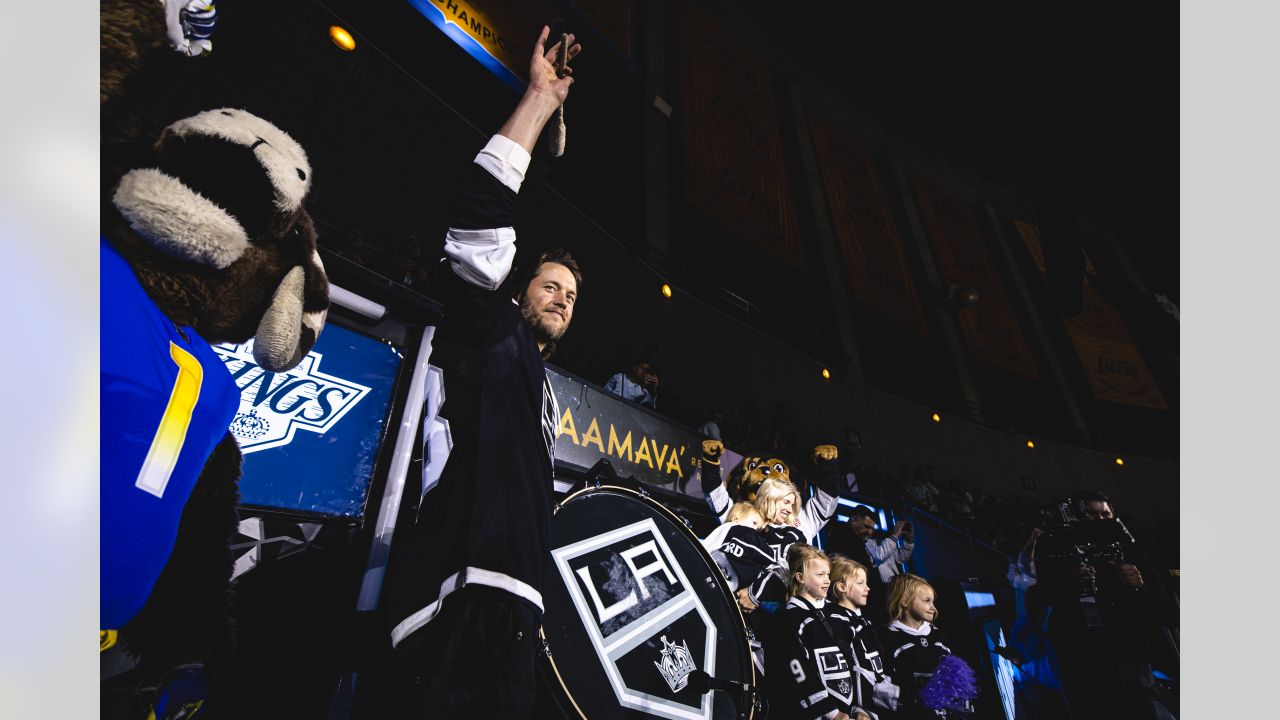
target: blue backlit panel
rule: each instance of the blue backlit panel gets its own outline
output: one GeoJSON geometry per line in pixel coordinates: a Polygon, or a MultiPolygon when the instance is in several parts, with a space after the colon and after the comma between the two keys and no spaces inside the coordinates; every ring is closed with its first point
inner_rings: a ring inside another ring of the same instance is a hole
{"type": "Polygon", "coordinates": [[[873,511],[876,515],[877,519],[877,523],[876,527],[881,530],[887,532],[891,529],[892,516],[888,510],[876,507],[868,504],[843,497],[839,497],[838,502],[836,520],[841,523],[849,521],[849,514],[839,512],[840,507],[851,508],[860,506],[865,507],[873,511]]]}
{"type": "Polygon", "coordinates": [[[286,373],[271,373],[258,366],[252,357],[252,342],[214,346],[241,391],[241,407],[230,428],[245,455],[240,490],[243,504],[334,516],[361,517],[387,423],[387,417],[402,358],[399,348],[329,323],[304,361],[286,373]]]}
{"type": "Polygon", "coordinates": [[[1001,699],[1001,704],[1006,720],[1015,720],[1016,708],[1014,679],[1017,669],[1010,660],[995,652],[996,648],[1006,646],[1003,631],[998,621],[991,620],[985,623],[982,628],[993,667],[996,687],[1001,699]]]}

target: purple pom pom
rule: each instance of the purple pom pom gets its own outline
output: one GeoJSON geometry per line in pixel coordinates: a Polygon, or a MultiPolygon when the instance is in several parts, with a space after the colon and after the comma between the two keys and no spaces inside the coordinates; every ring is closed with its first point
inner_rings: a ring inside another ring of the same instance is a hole
{"type": "Polygon", "coordinates": [[[919,693],[920,702],[926,708],[932,710],[947,709],[960,711],[967,710],[967,703],[977,697],[979,693],[977,678],[975,673],[964,660],[954,655],[947,655],[939,663],[932,676],[919,693]]]}

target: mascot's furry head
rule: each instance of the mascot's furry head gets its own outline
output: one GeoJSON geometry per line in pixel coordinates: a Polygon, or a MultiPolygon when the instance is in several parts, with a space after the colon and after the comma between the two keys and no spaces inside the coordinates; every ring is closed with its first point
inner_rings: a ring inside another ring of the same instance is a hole
{"type": "Polygon", "coordinates": [[[169,125],[156,143],[158,166],[126,172],[111,199],[120,216],[106,218],[103,226],[108,238],[129,262],[146,291],[175,324],[192,326],[210,343],[254,341],[254,358],[266,371],[281,372],[296,366],[312,347],[323,326],[328,308],[328,281],[318,254],[312,220],[303,206],[311,183],[311,168],[300,145],[276,126],[244,110],[223,108],[204,112],[169,125]]]}
{"type": "Polygon", "coordinates": [[[744,457],[740,465],[734,470],[726,484],[726,488],[733,499],[754,503],[759,486],[767,479],[778,479],[791,483],[791,467],[786,461],[776,457],[754,455],[744,457]]]}

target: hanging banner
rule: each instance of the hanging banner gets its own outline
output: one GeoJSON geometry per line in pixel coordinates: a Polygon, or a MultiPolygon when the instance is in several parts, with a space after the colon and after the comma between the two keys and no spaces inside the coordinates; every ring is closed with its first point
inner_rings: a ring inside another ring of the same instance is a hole
{"type": "Polygon", "coordinates": [[[929,336],[922,309],[908,270],[899,233],[891,213],[888,197],[872,158],[823,118],[810,114],[809,120],[815,153],[822,176],[828,205],[852,292],[862,302],[923,337],[929,336]]]}
{"type": "Polygon", "coordinates": [[[526,85],[529,62],[537,35],[543,25],[551,26],[558,16],[543,0],[486,0],[482,3],[465,0],[409,0],[410,4],[472,57],[516,91],[522,93],[526,85]]]}
{"type": "MultiPolygon", "coordinates": [[[[1167,406],[1120,313],[1093,287],[1088,278],[1096,272],[1086,255],[1086,273],[1082,295],[1082,310],[1076,317],[1063,321],[1086,373],[1095,396],[1102,400],[1167,410],[1167,406]]],[[[1015,220],[1015,226],[1044,277],[1046,273],[1043,248],[1036,226],[1015,220]]]]}
{"type": "Polygon", "coordinates": [[[1080,358],[1095,394],[1099,399],[1164,410],[1168,409],[1141,356],[1132,343],[1118,342],[1086,333],[1069,331],[1071,339],[1080,358]]]}
{"type": "Polygon", "coordinates": [[[692,3],[680,3],[680,20],[682,103],[679,109],[683,127],[685,189],[689,202],[738,235],[749,239],[754,245],[802,270],[806,268],[803,246],[798,230],[783,154],[775,100],[769,70],[731,43],[725,32],[692,3]]]}
{"type": "Polygon", "coordinates": [[[1008,297],[997,274],[991,265],[983,246],[981,231],[969,206],[925,183],[915,179],[914,185],[924,221],[938,248],[938,262],[944,278],[952,285],[972,288],[978,291],[980,299],[976,305],[960,310],[958,314],[966,344],[972,355],[995,366],[1032,378],[1039,378],[1039,374],[1008,297]]]}

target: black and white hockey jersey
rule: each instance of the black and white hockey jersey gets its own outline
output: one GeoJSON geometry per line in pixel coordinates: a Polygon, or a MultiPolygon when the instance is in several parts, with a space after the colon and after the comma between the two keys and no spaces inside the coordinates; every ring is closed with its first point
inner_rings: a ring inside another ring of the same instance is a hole
{"type": "Polygon", "coordinates": [[[962,715],[946,710],[930,710],[920,705],[918,697],[920,691],[932,676],[942,658],[951,653],[950,643],[940,630],[925,621],[919,629],[913,629],[896,620],[889,625],[879,629],[879,639],[886,655],[888,670],[895,683],[901,688],[902,707],[898,716],[907,720],[937,720],[941,718],[959,720],[962,715]]]}
{"type": "Polygon", "coordinates": [[[762,532],[748,525],[733,523],[724,523],[717,528],[701,543],[721,569],[729,583],[731,590],[735,592],[740,588],[750,584],[775,563],[774,555],[762,532]]]}
{"type": "Polygon", "coordinates": [[[769,694],[771,718],[809,720],[834,716],[835,711],[850,712],[855,693],[854,682],[847,659],[830,630],[823,610],[824,600],[813,603],[795,596],[773,618],[772,629],[766,642],[765,665],[766,688],[769,694]]]}
{"type": "Polygon", "coordinates": [[[390,565],[383,605],[390,623],[393,648],[436,618],[450,597],[473,585],[498,590],[541,615],[543,607],[541,591],[547,559],[554,486],[553,465],[557,410],[538,343],[513,297],[512,263],[515,255],[514,204],[530,158],[521,145],[495,134],[464,175],[451,209],[451,225],[446,235],[440,279],[448,309],[431,360],[443,370],[444,402],[439,415],[449,422],[453,446],[434,486],[424,495],[415,524],[402,530],[406,536],[390,565]]]}
{"type": "Polygon", "coordinates": [[[891,717],[900,703],[900,690],[892,681],[888,674],[878,637],[871,622],[859,612],[828,601],[823,609],[833,636],[845,653],[855,680],[855,694],[853,706],[876,718],[891,717]]]}

